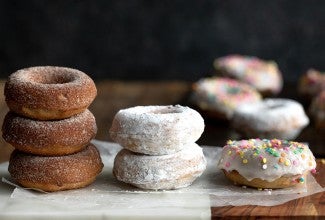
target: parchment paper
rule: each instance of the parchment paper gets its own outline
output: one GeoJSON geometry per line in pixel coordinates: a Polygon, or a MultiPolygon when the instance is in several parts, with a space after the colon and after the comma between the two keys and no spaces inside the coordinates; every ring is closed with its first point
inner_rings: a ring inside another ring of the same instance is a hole
{"type": "Polygon", "coordinates": [[[277,190],[260,190],[235,186],[231,182],[227,180],[222,172],[217,169],[217,162],[219,159],[221,147],[213,147],[203,146],[204,153],[208,162],[208,166],[204,174],[195,181],[193,185],[187,188],[177,190],[159,191],[142,190],[120,182],[115,179],[112,174],[112,168],[115,155],[122,148],[115,143],[103,142],[95,140],[93,142],[100,151],[105,166],[103,172],[92,185],[82,189],[50,193],[42,193],[24,189],[20,187],[16,187],[11,195],[11,199],[28,200],[39,203],[50,203],[52,207],[61,208],[65,207],[74,210],[86,209],[90,210],[125,209],[161,209],[175,207],[183,207],[189,210],[194,208],[212,206],[212,207],[231,205],[235,206],[246,205],[272,206],[281,204],[291,200],[324,191],[324,190],[316,181],[312,175],[309,175],[305,183],[295,187],[277,190]]]}

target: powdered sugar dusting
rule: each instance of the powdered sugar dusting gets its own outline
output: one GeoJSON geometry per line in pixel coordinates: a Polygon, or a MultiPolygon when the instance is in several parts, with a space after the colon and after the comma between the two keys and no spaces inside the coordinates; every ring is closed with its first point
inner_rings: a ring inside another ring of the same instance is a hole
{"type": "Polygon", "coordinates": [[[178,105],[174,106],[141,106],[120,110],[114,118],[110,132],[112,139],[119,143],[124,147],[132,151],[152,155],[161,155],[174,153],[182,149],[187,145],[196,141],[201,135],[204,129],[204,123],[203,119],[199,113],[191,108],[178,105]]]}
{"type": "Polygon", "coordinates": [[[174,189],[188,186],[199,176],[201,175],[206,168],[206,162],[201,148],[194,143],[192,143],[184,149],[176,153],[162,156],[153,156],[134,153],[125,149],[118,153],[115,159],[113,171],[118,180],[146,189],[174,189]]]}

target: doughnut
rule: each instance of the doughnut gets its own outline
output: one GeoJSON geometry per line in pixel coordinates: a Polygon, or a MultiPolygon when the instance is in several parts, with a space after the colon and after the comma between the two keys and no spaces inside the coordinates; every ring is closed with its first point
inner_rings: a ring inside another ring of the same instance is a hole
{"type": "Polygon", "coordinates": [[[213,77],[211,78],[204,78],[200,80],[193,85],[193,91],[191,99],[191,102],[200,109],[201,109],[203,113],[214,118],[229,120],[232,118],[235,109],[242,104],[247,103],[254,103],[260,100],[261,96],[255,89],[248,85],[229,78],[213,77]]]}
{"type": "Polygon", "coordinates": [[[204,120],[198,112],[188,107],[177,105],[174,106],[170,105],[168,106],[139,106],[120,110],[114,117],[110,131],[111,138],[125,148],[138,153],[153,155],[164,155],[174,153],[183,149],[190,143],[194,143],[202,135],[204,128],[204,120]]]}
{"type": "Polygon", "coordinates": [[[301,104],[293,100],[276,98],[269,98],[259,102],[243,105],[236,109],[231,123],[234,129],[236,130],[247,138],[259,137],[273,139],[271,138],[287,139],[291,140],[296,138],[304,127],[305,127],[310,123],[301,104]]]}
{"type": "Polygon", "coordinates": [[[89,144],[85,149],[77,153],[64,156],[40,156],[24,153],[17,150],[14,150],[10,158],[8,170],[12,178],[23,187],[37,189],[45,191],[56,191],[80,188],[88,185],[92,183],[103,168],[103,164],[101,160],[100,155],[96,147],[91,144],[89,144]]]}
{"type": "Polygon", "coordinates": [[[48,120],[63,119],[82,112],[91,104],[97,94],[97,91],[94,83],[91,78],[81,71],[69,68],[48,66],[41,66],[39,67],[32,67],[20,70],[10,75],[5,85],[4,93],[6,102],[10,110],[22,116],[39,120],[48,120]]]}
{"type": "Polygon", "coordinates": [[[189,186],[195,179],[201,175],[206,168],[207,163],[203,154],[202,149],[197,144],[192,143],[182,150],[173,154],[157,156],[153,156],[136,153],[123,148],[116,156],[114,161],[113,174],[118,180],[143,189],[161,190],[168,189],[176,189],[189,186]]]}
{"type": "Polygon", "coordinates": [[[284,188],[293,186],[299,183],[304,183],[306,174],[310,171],[315,173],[316,163],[313,155],[307,145],[300,143],[291,141],[275,139],[270,140],[266,139],[247,139],[249,140],[230,141],[223,147],[220,159],[218,163],[218,168],[222,169],[228,179],[229,178],[234,184],[249,186],[257,188],[284,188]]]}
{"type": "Polygon", "coordinates": [[[325,90],[325,73],[323,72],[318,71],[314,69],[309,69],[306,73],[302,75],[299,81],[298,88],[299,93],[303,96],[308,99],[311,99],[319,94],[320,92],[325,90]]]}
{"type": "Polygon", "coordinates": [[[325,90],[324,90],[313,99],[309,110],[310,114],[311,114],[315,124],[315,127],[320,130],[325,129],[325,90]]]}
{"type": "Polygon", "coordinates": [[[85,148],[92,138],[96,135],[97,129],[95,118],[89,110],[87,110],[79,114],[66,119],[51,121],[46,121],[34,120],[20,116],[13,112],[8,112],[3,122],[2,133],[4,140],[20,151],[33,154],[49,156],[60,155],[65,155],[77,152],[85,148]]]}
{"type": "Polygon", "coordinates": [[[279,93],[282,89],[283,83],[282,75],[277,65],[274,61],[265,61],[260,59],[256,57],[249,56],[235,55],[227,55],[229,56],[222,57],[215,60],[213,64],[215,69],[220,73],[225,76],[237,79],[238,80],[247,83],[252,86],[264,95],[274,95],[279,93]]]}

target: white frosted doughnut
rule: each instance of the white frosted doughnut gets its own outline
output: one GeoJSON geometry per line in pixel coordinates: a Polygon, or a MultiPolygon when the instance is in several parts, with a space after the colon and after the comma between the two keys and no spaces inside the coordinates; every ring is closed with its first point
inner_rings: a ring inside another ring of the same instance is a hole
{"type": "Polygon", "coordinates": [[[216,70],[226,76],[231,77],[243,82],[247,83],[255,88],[264,95],[278,94],[282,90],[283,82],[282,75],[277,65],[274,61],[266,61],[259,58],[250,56],[246,56],[234,54],[235,55],[230,55],[216,59],[213,64],[216,70]]]}
{"type": "Polygon", "coordinates": [[[112,139],[123,146],[123,147],[135,152],[152,155],[162,155],[174,153],[182,149],[188,145],[188,143],[192,143],[199,139],[204,129],[204,120],[198,112],[188,107],[184,107],[179,105],[173,106],[139,106],[121,110],[115,115],[110,131],[110,135],[112,139]]]}
{"type": "Polygon", "coordinates": [[[247,84],[238,81],[233,79],[220,77],[212,77],[210,78],[203,78],[201,79],[193,85],[193,89],[192,100],[195,105],[199,107],[202,111],[215,118],[224,119],[230,120],[232,117],[235,109],[242,104],[253,103],[261,100],[261,95],[252,87],[247,84]]]}
{"type": "Polygon", "coordinates": [[[287,139],[291,140],[297,137],[302,129],[310,123],[301,104],[293,100],[275,98],[273,99],[265,99],[262,101],[241,106],[235,110],[232,122],[234,128],[248,138],[258,137],[263,138],[271,138],[287,139]]]}
{"type": "Polygon", "coordinates": [[[250,140],[228,141],[226,146],[223,147],[222,154],[218,166],[219,168],[224,170],[226,176],[237,184],[251,186],[259,188],[282,188],[292,186],[300,182],[304,182],[305,173],[309,171],[315,172],[316,164],[314,156],[306,144],[290,141],[274,139],[270,140],[264,139],[248,139],[250,140]]]}
{"type": "Polygon", "coordinates": [[[153,156],[135,153],[126,149],[121,150],[116,157],[114,163],[113,173],[118,180],[144,189],[152,189],[156,190],[161,189],[175,189],[189,186],[195,179],[201,175],[206,168],[207,163],[201,148],[197,144],[193,143],[184,149],[173,154],[167,155],[153,156]]]}

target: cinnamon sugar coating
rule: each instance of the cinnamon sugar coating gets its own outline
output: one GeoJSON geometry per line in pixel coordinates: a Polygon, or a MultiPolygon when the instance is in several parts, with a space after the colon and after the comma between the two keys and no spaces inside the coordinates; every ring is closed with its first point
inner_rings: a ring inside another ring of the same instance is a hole
{"type": "Polygon", "coordinates": [[[90,143],[85,149],[77,153],[64,156],[56,156],[52,157],[38,156],[21,152],[16,150],[12,153],[9,164],[8,170],[12,178],[24,187],[35,188],[45,191],[55,191],[79,188],[86,186],[93,182],[98,174],[102,171],[103,165],[98,150],[90,143]]]}
{"type": "Polygon", "coordinates": [[[6,102],[10,110],[27,117],[42,120],[49,120],[66,118],[84,111],[91,103],[97,95],[97,91],[94,83],[92,79],[84,73],[78,70],[64,67],[45,66],[43,67],[32,67],[20,70],[10,75],[5,85],[4,93],[6,102]]]}
{"type": "Polygon", "coordinates": [[[4,119],[2,130],[4,140],[12,145],[12,146],[21,151],[38,155],[45,155],[49,156],[58,155],[64,155],[74,153],[83,149],[90,141],[96,135],[97,129],[95,118],[89,110],[87,110],[82,113],[73,116],[67,119],[51,121],[46,121],[34,120],[17,115],[13,112],[9,112],[4,119]]]}

